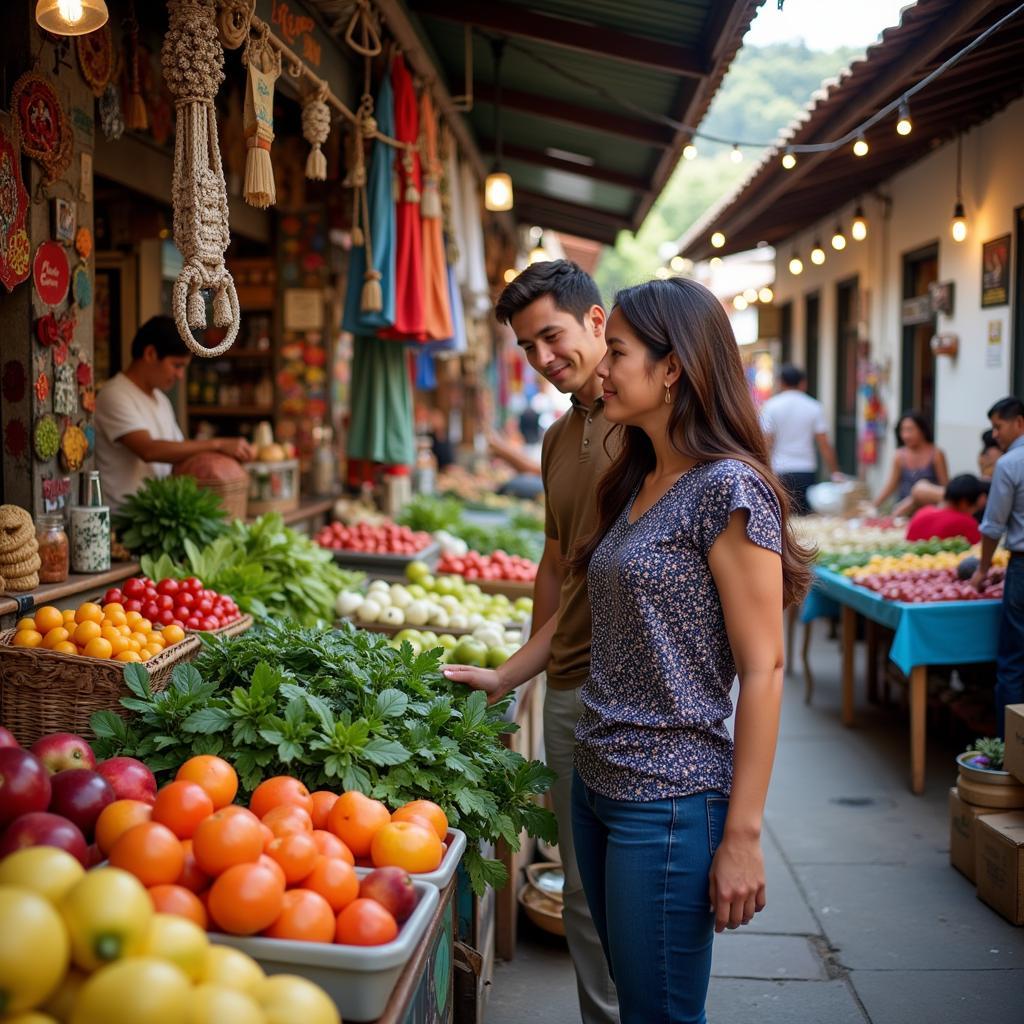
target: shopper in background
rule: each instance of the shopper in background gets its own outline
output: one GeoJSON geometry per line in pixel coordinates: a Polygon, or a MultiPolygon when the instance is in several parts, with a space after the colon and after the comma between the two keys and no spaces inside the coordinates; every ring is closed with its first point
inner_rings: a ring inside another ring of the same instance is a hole
{"type": "MultiPolygon", "coordinates": [[[[931,505],[937,505],[943,501],[945,494],[945,488],[928,480],[919,480],[912,486],[910,499],[901,504],[900,511],[910,514],[916,509],[931,505]]],[[[981,434],[982,448],[977,457],[978,476],[983,480],[990,480],[1001,451],[996,443],[991,428],[981,434]]]]}
{"type": "Polygon", "coordinates": [[[913,410],[902,413],[895,430],[898,448],[894,454],[889,479],[875,500],[875,505],[880,507],[891,497],[895,495],[897,505],[894,511],[898,514],[904,514],[909,508],[905,505],[901,510],[900,505],[910,498],[914,484],[921,480],[927,480],[944,488],[948,481],[948,470],[945,454],[934,444],[931,427],[921,413],[913,410]]]}
{"type": "Polygon", "coordinates": [[[790,494],[795,515],[807,515],[810,511],[806,497],[808,488],[816,482],[818,452],[833,478],[841,478],[835,454],[828,437],[822,404],[806,393],[807,379],[803,370],[790,364],[784,364],[780,372],[781,390],[762,405],[762,426],[770,440],[772,468],[790,494]]]}
{"type": "Polygon", "coordinates": [[[544,670],[547,674],[544,714],[544,738],[547,761],[558,777],[550,792],[559,828],[559,851],[564,870],[563,923],[576,974],[582,1020],[587,1024],[618,1021],[615,990],[581,882],[571,823],[574,730],[581,710],[579,691],[591,668],[591,613],[584,576],[566,572],[565,564],[579,542],[593,531],[598,519],[594,492],[613,455],[611,425],[605,418],[597,367],[605,354],[605,313],[594,281],[573,262],[558,260],[534,263],[505,288],[496,306],[497,319],[511,325],[531,367],[560,391],[572,396],[572,406],[543,435],[541,466],[545,503],[545,546],[537,572],[534,594],[533,637],[497,671],[460,666],[446,666],[446,677],[486,691],[493,702],[544,670]]]}
{"type": "Polygon", "coordinates": [[[979,590],[983,588],[998,543],[1005,533],[1005,544],[1010,553],[1005,579],[998,645],[995,696],[997,729],[1001,738],[1005,734],[1005,706],[1024,702],[1024,402],[1011,395],[994,404],[988,413],[996,442],[1004,453],[996,463],[981,529],[982,539],[980,563],[971,581],[979,590]]]}
{"type": "Polygon", "coordinates": [[[97,396],[94,418],[97,434],[97,466],[100,472],[104,497],[113,512],[149,478],[169,476],[174,464],[201,452],[220,452],[242,461],[251,460],[255,454],[251,445],[241,437],[204,440],[185,440],[166,392],[183,379],[192,355],[182,340],[173,319],[167,316],[155,316],[141,326],[133,339],[130,365],[103,385],[97,396]]]}
{"type": "Polygon", "coordinates": [[[925,541],[935,538],[944,539],[963,537],[972,544],[979,543],[980,537],[977,516],[984,510],[990,482],[968,474],[964,474],[953,478],[945,488],[943,501],[937,505],[928,505],[919,509],[910,520],[906,533],[907,541],[925,541]]]}

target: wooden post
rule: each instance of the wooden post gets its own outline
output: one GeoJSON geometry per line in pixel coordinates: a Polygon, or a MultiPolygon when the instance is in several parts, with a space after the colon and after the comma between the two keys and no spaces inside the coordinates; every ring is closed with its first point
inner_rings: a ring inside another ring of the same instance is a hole
{"type": "Polygon", "coordinates": [[[925,788],[926,722],[927,692],[927,666],[919,665],[912,668],[910,676],[911,780],[912,793],[921,794],[925,788]]]}
{"type": "Polygon", "coordinates": [[[848,606],[842,606],[842,719],[844,725],[851,727],[854,723],[854,679],[857,612],[848,606]]]}
{"type": "Polygon", "coordinates": [[[785,667],[785,675],[790,675],[793,670],[796,625],[799,617],[799,606],[795,604],[787,608],[786,619],[785,667]]]}
{"type": "Polygon", "coordinates": [[[809,653],[812,635],[813,619],[804,624],[804,628],[802,648],[802,661],[805,686],[804,703],[810,705],[813,696],[814,680],[809,659],[809,653]]]}
{"type": "Polygon", "coordinates": [[[872,704],[877,704],[879,700],[878,686],[879,680],[878,668],[879,642],[879,625],[874,620],[866,619],[867,658],[867,691],[868,701],[872,704]]]}

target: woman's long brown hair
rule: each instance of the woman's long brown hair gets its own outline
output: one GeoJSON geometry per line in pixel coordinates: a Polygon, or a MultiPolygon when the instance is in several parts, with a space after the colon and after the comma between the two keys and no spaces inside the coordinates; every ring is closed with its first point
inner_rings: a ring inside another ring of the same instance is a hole
{"type": "MultiPolygon", "coordinates": [[[[646,349],[652,365],[674,352],[682,368],[669,422],[670,441],[679,452],[701,463],[731,458],[746,463],[760,475],[776,494],[782,514],[782,561],[785,605],[800,601],[810,585],[812,553],[799,544],[789,531],[790,498],[771,469],[768,445],[747,384],[735,337],[721,304],[707,288],[685,277],[653,281],[619,291],[614,302],[646,349]]],[[[622,448],[597,486],[598,520],[596,530],[577,547],[569,563],[573,571],[585,571],[595,550],[656,462],[651,440],[640,427],[620,427],[622,448]]]]}

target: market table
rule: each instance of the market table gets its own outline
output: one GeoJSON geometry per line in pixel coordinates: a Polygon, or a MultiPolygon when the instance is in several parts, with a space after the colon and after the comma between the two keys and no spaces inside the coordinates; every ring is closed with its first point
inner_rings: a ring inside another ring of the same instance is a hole
{"type": "Polygon", "coordinates": [[[911,788],[916,795],[924,791],[925,772],[927,675],[929,666],[995,661],[1001,601],[988,600],[911,603],[891,601],[837,573],[819,567],[815,569],[815,580],[801,610],[801,620],[807,624],[816,618],[842,616],[842,722],[848,726],[854,725],[854,685],[856,617],[861,614],[868,622],[884,626],[895,632],[888,658],[910,678],[911,788]]]}

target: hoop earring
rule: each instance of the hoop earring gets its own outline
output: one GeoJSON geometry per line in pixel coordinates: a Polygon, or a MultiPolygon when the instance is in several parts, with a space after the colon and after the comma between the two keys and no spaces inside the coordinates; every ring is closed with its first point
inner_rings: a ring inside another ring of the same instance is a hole
{"type": "Polygon", "coordinates": [[[666,383],[665,386],[665,396],[664,400],[665,404],[672,404],[672,398],[670,385],[666,383]]]}

